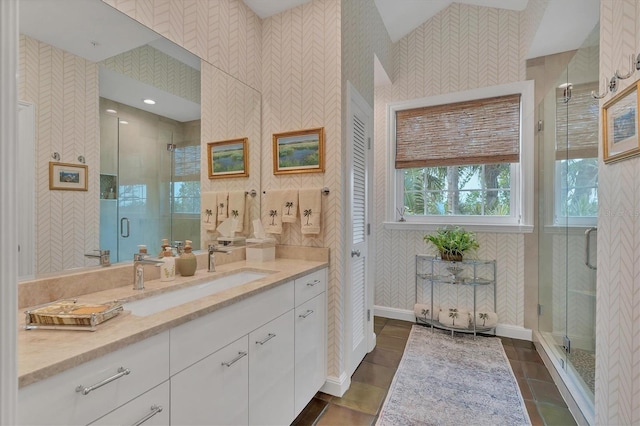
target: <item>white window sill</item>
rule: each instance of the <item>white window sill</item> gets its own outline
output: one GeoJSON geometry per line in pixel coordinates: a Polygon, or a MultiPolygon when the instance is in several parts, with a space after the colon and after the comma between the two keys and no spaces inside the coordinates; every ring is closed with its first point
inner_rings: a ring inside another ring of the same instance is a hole
{"type": "MultiPolygon", "coordinates": [[[[481,233],[500,233],[517,234],[532,233],[534,228],[533,225],[505,225],[487,224],[483,225],[479,224],[470,225],[466,224],[464,225],[459,225],[469,231],[481,233]]],[[[384,222],[383,225],[385,230],[400,230],[407,231],[411,230],[424,231],[434,231],[443,227],[445,225],[440,224],[413,222],[384,222]]]]}

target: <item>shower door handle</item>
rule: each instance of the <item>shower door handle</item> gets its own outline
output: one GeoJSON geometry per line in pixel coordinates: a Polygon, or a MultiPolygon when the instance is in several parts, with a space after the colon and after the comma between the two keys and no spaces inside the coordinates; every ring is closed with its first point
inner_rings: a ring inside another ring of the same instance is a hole
{"type": "Polygon", "coordinates": [[[591,227],[585,231],[586,244],[585,245],[585,262],[586,266],[593,270],[597,270],[597,267],[591,264],[590,261],[590,249],[591,233],[594,231],[598,232],[597,231],[597,227],[591,227]]]}
{"type": "Polygon", "coordinates": [[[130,222],[128,218],[127,217],[123,217],[120,222],[120,227],[121,237],[125,238],[129,237],[130,233],[130,222]],[[125,227],[124,226],[125,222],[126,224],[126,235],[124,232],[125,227]]]}

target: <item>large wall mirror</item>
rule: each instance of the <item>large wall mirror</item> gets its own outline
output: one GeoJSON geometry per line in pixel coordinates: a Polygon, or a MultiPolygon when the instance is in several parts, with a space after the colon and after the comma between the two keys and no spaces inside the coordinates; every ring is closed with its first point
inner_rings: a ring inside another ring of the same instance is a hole
{"type": "MultiPolygon", "coordinates": [[[[34,205],[33,211],[23,214],[24,231],[20,231],[21,280],[41,274],[98,265],[98,259],[86,256],[98,249],[110,249],[112,263],[130,261],[139,244],[147,245],[150,253],[157,253],[162,238],[174,241],[192,240],[195,248],[204,246],[215,237],[202,226],[200,196],[204,191],[260,190],[260,93],[197,57],[99,0],[20,0],[20,33],[19,98],[28,113],[20,114],[21,125],[34,131],[22,132],[21,145],[33,164],[34,181],[26,179],[20,191],[25,206],[34,205]],[[249,177],[210,182],[207,173],[206,143],[218,138],[247,137],[249,142],[249,177]],[[87,191],[50,189],[49,166],[51,162],[87,167],[87,191]],[[211,114],[212,105],[223,105],[239,126],[230,126],[211,114]],[[147,98],[156,104],[144,103],[147,98]]],[[[259,217],[259,198],[247,196],[247,222],[259,217]]]]}

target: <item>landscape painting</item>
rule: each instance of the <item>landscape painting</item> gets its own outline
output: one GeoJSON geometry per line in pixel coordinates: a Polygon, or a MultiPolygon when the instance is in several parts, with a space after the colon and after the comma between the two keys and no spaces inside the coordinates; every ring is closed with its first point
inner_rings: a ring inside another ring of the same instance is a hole
{"type": "Polygon", "coordinates": [[[208,148],[208,170],[210,179],[219,178],[244,177],[249,176],[248,171],[248,148],[247,137],[240,139],[230,140],[215,142],[211,142],[207,144],[208,148]]]}
{"type": "Polygon", "coordinates": [[[315,128],[311,129],[275,134],[273,134],[273,148],[274,174],[304,173],[313,172],[324,172],[324,128],[315,128]]]}

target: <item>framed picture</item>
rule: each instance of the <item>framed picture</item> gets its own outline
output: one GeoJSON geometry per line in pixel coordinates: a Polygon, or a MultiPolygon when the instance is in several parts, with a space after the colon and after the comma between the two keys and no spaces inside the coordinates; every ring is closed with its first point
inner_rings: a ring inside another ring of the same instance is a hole
{"type": "Polygon", "coordinates": [[[621,92],[603,105],[603,159],[605,163],[610,163],[622,160],[640,154],[639,122],[638,111],[639,102],[638,100],[640,80],[621,92]]]}
{"type": "Polygon", "coordinates": [[[247,138],[236,139],[216,142],[211,142],[207,144],[208,161],[208,174],[210,179],[224,178],[249,177],[248,166],[248,142],[247,138]]]}
{"type": "Polygon", "coordinates": [[[273,134],[273,166],[275,175],[282,174],[324,172],[324,128],[309,129],[283,133],[273,134]]]}
{"type": "Polygon", "coordinates": [[[49,190],[67,190],[88,191],[88,181],[87,177],[88,171],[88,166],[80,164],[72,164],[56,162],[49,162],[49,190]]]}

